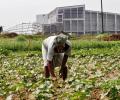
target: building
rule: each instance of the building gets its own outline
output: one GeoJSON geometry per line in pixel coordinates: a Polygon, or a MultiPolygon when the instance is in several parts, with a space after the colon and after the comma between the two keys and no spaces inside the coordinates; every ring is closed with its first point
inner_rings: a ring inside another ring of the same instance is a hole
{"type": "MultiPolygon", "coordinates": [[[[42,32],[45,33],[53,33],[62,31],[67,32],[76,33],[77,35],[89,33],[100,33],[102,31],[102,27],[101,12],[97,11],[93,11],[87,10],[85,9],[85,5],[74,5],[76,6],[72,6],[58,7],[56,8],[48,14],[44,14],[38,15],[36,17],[36,23],[40,23],[42,28],[41,29],[42,32]]],[[[105,12],[103,14],[103,22],[104,32],[111,33],[119,33],[120,31],[120,14],[105,12]]]]}

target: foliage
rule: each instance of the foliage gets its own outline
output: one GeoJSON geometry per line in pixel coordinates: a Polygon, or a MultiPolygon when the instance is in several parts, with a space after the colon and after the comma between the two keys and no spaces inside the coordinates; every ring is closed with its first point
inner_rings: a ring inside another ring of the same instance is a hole
{"type": "Polygon", "coordinates": [[[6,49],[0,49],[0,54],[3,55],[8,56],[9,55],[11,51],[6,49]]]}
{"type": "Polygon", "coordinates": [[[26,41],[26,39],[24,35],[19,35],[16,39],[16,41],[21,42],[26,41]]]}
{"type": "Polygon", "coordinates": [[[32,40],[26,39],[25,41],[21,40],[17,41],[19,40],[13,39],[1,39],[0,42],[1,42],[0,47],[1,49],[5,49],[10,50],[14,52],[17,51],[15,52],[20,51],[40,51],[41,49],[41,39],[36,41],[37,40],[32,40]]]}
{"type": "MultiPolygon", "coordinates": [[[[39,35],[38,37],[36,36],[37,37],[21,35],[15,38],[6,38],[8,39],[1,38],[0,41],[1,42],[0,47],[1,49],[5,49],[10,50],[15,52],[16,51],[39,51],[41,50],[41,46],[43,39],[44,38],[39,38],[39,35]]],[[[86,50],[91,49],[97,49],[101,48],[99,49],[104,48],[102,49],[106,48],[110,49],[114,47],[115,47],[115,48],[120,46],[120,41],[97,41],[93,40],[95,41],[81,40],[71,40],[72,42],[72,49],[75,50],[86,49],[84,50],[88,49],[86,50]]]]}
{"type": "MultiPolygon", "coordinates": [[[[75,53],[75,57],[73,57],[69,58],[68,63],[68,67],[69,71],[68,75],[68,79],[64,82],[58,77],[58,81],[52,82],[50,78],[45,80],[43,76],[43,62],[40,55],[38,53],[34,53],[30,52],[32,53],[25,54],[22,56],[14,54],[14,53],[9,56],[0,55],[0,64],[1,68],[0,73],[0,95],[5,97],[9,97],[11,95],[17,95],[14,97],[18,98],[17,97],[22,99],[31,98],[31,97],[35,99],[32,100],[47,99],[59,99],[57,100],[66,99],[74,100],[78,99],[82,100],[89,99],[101,99],[108,98],[112,100],[118,99],[120,94],[120,90],[119,86],[120,82],[119,78],[120,76],[120,64],[119,66],[120,60],[120,56],[115,54],[108,54],[107,56],[101,53],[98,55],[94,55],[90,54],[83,56],[78,55],[78,53],[75,53]]],[[[56,68],[56,74],[58,74],[60,68],[56,68]]]]}
{"type": "MultiPolygon", "coordinates": [[[[0,53],[0,69],[1,67],[0,73],[0,99],[2,100],[1,98],[12,98],[12,100],[32,100],[42,100],[96,100],[119,100],[120,98],[120,42],[118,41],[104,42],[106,41],[90,41],[72,40],[72,53],[67,63],[68,69],[68,77],[66,81],[62,81],[59,77],[57,77],[57,81],[52,81],[51,78],[45,79],[43,75],[43,62],[41,52],[41,45],[42,39],[36,38],[38,39],[28,38],[27,37],[26,41],[16,41],[16,38],[12,39],[6,39],[6,40],[1,38],[0,43],[1,41],[0,48],[1,46],[0,53]]],[[[58,76],[59,73],[59,68],[56,68],[55,71],[58,76]]]]}
{"type": "Polygon", "coordinates": [[[7,32],[3,32],[3,34],[0,34],[0,37],[5,38],[13,38],[18,36],[18,34],[14,32],[9,33],[7,32]]]}
{"type": "Polygon", "coordinates": [[[96,39],[100,40],[104,40],[104,39],[109,37],[110,34],[106,33],[102,34],[100,34],[96,36],[96,39]]]}
{"type": "Polygon", "coordinates": [[[116,42],[118,41],[108,41],[110,42],[106,41],[85,41],[87,40],[83,41],[79,40],[74,40],[73,42],[72,40],[72,45],[73,49],[79,50],[82,49],[88,49],[99,48],[97,49],[102,48],[112,48],[118,46],[120,46],[120,41],[116,42]]]}

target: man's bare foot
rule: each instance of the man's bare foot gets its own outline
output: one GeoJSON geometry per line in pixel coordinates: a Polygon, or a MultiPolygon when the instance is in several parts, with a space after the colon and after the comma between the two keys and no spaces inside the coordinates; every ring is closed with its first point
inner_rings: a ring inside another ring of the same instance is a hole
{"type": "Polygon", "coordinates": [[[58,79],[55,77],[51,77],[53,81],[56,81],[58,79]]]}

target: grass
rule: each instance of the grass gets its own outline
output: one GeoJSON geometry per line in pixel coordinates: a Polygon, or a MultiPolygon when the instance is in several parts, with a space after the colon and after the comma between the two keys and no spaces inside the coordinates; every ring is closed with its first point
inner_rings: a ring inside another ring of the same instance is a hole
{"type": "MultiPolygon", "coordinates": [[[[110,55],[120,55],[120,41],[103,41],[95,40],[95,36],[94,35],[93,40],[86,40],[90,37],[93,37],[92,36],[88,36],[88,35],[84,37],[82,36],[81,38],[77,39],[75,39],[71,38],[72,46],[72,53],[71,57],[74,57],[75,55],[80,56],[94,55],[98,55],[98,56],[102,54],[107,55],[105,56],[110,55]]],[[[11,54],[12,53],[14,54],[16,52],[20,53],[25,52],[25,53],[34,52],[32,53],[36,52],[40,54],[41,54],[41,45],[44,38],[43,38],[39,36],[33,36],[35,35],[31,36],[22,35],[18,36],[14,38],[5,38],[1,37],[0,40],[0,54],[3,54],[7,56],[11,54]]]]}
{"type": "Polygon", "coordinates": [[[37,40],[25,39],[27,40],[21,41],[22,39],[18,41],[18,39],[14,38],[13,39],[7,38],[3,39],[5,38],[1,38],[0,41],[0,47],[1,49],[5,49],[10,50],[14,52],[15,51],[30,51],[28,50],[35,51],[35,50],[40,51],[41,49],[41,42],[42,40],[41,39],[37,40]]]}
{"type": "MultiPolygon", "coordinates": [[[[41,51],[41,46],[43,39],[43,38],[35,36],[35,37],[33,36],[29,37],[31,36],[26,36],[22,35],[24,36],[19,36],[15,38],[0,38],[0,49],[5,49],[10,50],[14,52],[21,51],[41,51]]],[[[88,49],[102,48],[106,48],[119,47],[120,45],[120,41],[104,41],[92,40],[88,40],[76,39],[74,40],[69,40],[72,42],[72,46],[73,50],[88,49]]],[[[82,35],[81,39],[83,37],[82,35]]],[[[85,37],[86,37],[85,35],[84,39],[85,37]]],[[[89,37],[86,38],[87,39],[89,37]]]]}
{"type": "Polygon", "coordinates": [[[120,41],[95,41],[81,40],[74,40],[73,39],[72,44],[73,49],[77,49],[77,50],[81,49],[85,49],[98,48],[110,48],[118,46],[120,46],[120,41]]]}

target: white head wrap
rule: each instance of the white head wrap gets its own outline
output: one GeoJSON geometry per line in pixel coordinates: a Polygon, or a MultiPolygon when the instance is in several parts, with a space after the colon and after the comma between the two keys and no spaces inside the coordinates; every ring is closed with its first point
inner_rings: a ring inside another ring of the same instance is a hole
{"type": "Polygon", "coordinates": [[[60,33],[62,34],[57,35],[56,40],[56,44],[65,44],[67,39],[68,39],[68,36],[64,34],[60,33]]]}

